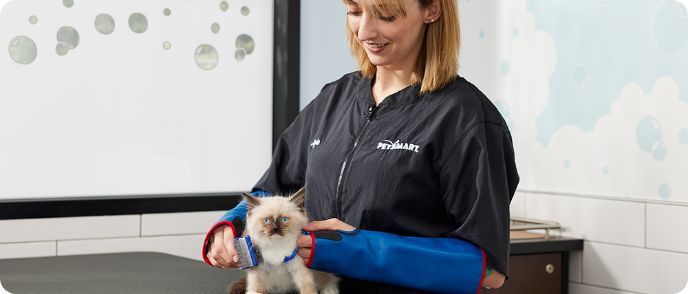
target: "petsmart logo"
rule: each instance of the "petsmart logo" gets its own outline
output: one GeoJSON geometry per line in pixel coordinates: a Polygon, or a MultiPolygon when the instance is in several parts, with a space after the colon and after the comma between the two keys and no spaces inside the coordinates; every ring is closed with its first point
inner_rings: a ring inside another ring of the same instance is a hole
{"type": "Polygon", "coordinates": [[[377,148],[375,149],[390,150],[405,150],[412,151],[418,153],[419,147],[419,145],[412,144],[406,143],[401,143],[399,139],[395,142],[390,141],[392,140],[385,140],[383,141],[378,143],[377,148]]]}

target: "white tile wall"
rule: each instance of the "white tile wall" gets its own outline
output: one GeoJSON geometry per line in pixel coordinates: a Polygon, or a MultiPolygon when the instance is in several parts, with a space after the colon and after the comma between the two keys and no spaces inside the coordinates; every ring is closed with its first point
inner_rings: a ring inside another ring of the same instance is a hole
{"type": "Polygon", "coordinates": [[[168,235],[185,234],[197,234],[201,233],[205,234],[212,226],[226,211],[212,211],[210,212],[173,213],[155,214],[146,214],[142,216],[141,227],[141,232],[142,236],[168,235]]]}
{"type": "Polygon", "coordinates": [[[202,245],[205,235],[197,234],[196,235],[164,236],[133,238],[101,239],[89,240],[57,241],[57,255],[68,255],[91,254],[125,252],[137,252],[144,251],[161,252],[198,260],[202,260],[201,251],[202,245]]]}
{"type": "Polygon", "coordinates": [[[582,282],[582,260],[583,256],[581,251],[572,251],[569,255],[569,282],[582,282]]]}
{"type": "Polygon", "coordinates": [[[56,242],[40,242],[22,243],[18,243],[0,244],[0,259],[1,259],[33,257],[56,256],[56,242]]]}
{"type": "Polygon", "coordinates": [[[510,212],[511,216],[520,217],[525,217],[526,215],[526,192],[517,191],[512,199],[510,206],[510,212]]]}
{"type": "Polygon", "coordinates": [[[586,241],[583,253],[583,283],[609,288],[646,293],[676,293],[682,289],[688,276],[688,254],[669,252],[650,249],[613,245],[586,241]]]}
{"type": "Polygon", "coordinates": [[[528,193],[526,204],[527,217],[532,218],[559,221],[563,228],[563,235],[579,237],[587,240],[643,247],[645,242],[645,207],[644,203],[565,196],[532,193],[528,193]]]}
{"type": "Polygon", "coordinates": [[[0,221],[0,239],[0,243],[25,242],[38,241],[80,239],[118,237],[139,236],[140,220],[140,215],[127,215],[123,216],[74,217],[66,218],[31,219],[11,220],[4,220],[0,221]]]}
{"type": "MultiPolygon", "coordinates": [[[[675,293],[684,287],[688,278],[688,229],[688,207],[632,201],[600,199],[572,196],[552,195],[534,192],[518,191],[511,203],[512,215],[558,221],[568,230],[565,235],[584,237],[587,241],[583,252],[573,252],[570,256],[570,294],[584,294],[675,293]]],[[[114,216],[0,221],[0,258],[11,258],[137,251],[156,251],[201,260],[201,245],[206,231],[225,211],[114,216]]]]}
{"type": "Polygon", "coordinates": [[[655,204],[647,204],[647,247],[659,249],[676,251],[688,253],[688,206],[678,206],[655,204]]]}
{"type": "Polygon", "coordinates": [[[638,292],[629,292],[613,289],[604,288],[587,285],[575,283],[569,283],[569,294],[633,294],[638,292]]]}

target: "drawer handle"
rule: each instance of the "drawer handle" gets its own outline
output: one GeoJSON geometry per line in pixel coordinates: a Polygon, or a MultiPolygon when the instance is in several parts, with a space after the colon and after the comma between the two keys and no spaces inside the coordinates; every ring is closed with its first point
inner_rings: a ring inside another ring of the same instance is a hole
{"type": "Polygon", "coordinates": [[[545,270],[548,274],[552,274],[553,273],[555,268],[554,267],[552,264],[548,264],[545,266],[545,270]]]}

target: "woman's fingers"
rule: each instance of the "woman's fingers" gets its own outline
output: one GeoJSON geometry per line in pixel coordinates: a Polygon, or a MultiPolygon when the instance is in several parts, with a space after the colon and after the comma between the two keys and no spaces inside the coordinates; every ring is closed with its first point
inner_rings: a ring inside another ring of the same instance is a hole
{"type": "Polygon", "coordinates": [[[327,230],[331,231],[336,230],[350,231],[355,230],[355,227],[345,223],[340,220],[335,218],[332,218],[327,220],[321,221],[314,221],[307,224],[304,229],[308,231],[318,231],[327,230]]]}
{"type": "Polygon", "coordinates": [[[299,248],[298,253],[299,257],[301,257],[304,261],[307,264],[310,258],[311,250],[310,248],[299,248]]]}
{"type": "Polygon", "coordinates": [[[234,234],[232,228],[228,226],[223,226],[223,244],[227,253],[227,258],[230,267],[238,267],[237,263],[238,259],[236,251],[233,245],[234,234]]]}
{"type": "Polygon", "coordinates": [[[303,259],[305,263],[309,263],[308,262],[310,258],[312,243],[312,239],[310,235],[301,235],[297,240],[297,244],[299,248],[298,251],[298,255],[303,259]]]}
{"type": "Polygon", "coordinates": [[[312,239],[310,235],[303,235],[299,237],[298,236],[297,243],[298,247],[303,248],[310,248],[312,245],[312,239]]]}
{"type": "Polygon", "coordinates": [[[224,268],[228,266],[227,262],[223,256],[223,251],[225,251],[223,241],[222,243],[223,238],[223,234],[222,230],[216,229],[213,234],[213,239],[211,245],[210,252],[213,258],[217,263],[219,267],[224,268]]]}

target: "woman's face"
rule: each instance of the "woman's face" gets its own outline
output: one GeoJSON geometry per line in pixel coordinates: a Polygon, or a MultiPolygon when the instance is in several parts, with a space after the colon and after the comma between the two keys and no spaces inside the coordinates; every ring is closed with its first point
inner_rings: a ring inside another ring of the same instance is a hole
{"type": "Polygon", "coordinates": [[[421,8],[418,0],[399,0],[405,3],[406,16],[378,15],[373,11],[367,11],[364,5],[359,5],[361,0],[354,0],[347,3],[349,28],[364,48],[371,63],[376,66],[388,68],[392,70],[403,69],[409,70],[414,68],[424,39],[425,25],[429,14],[427,9],[421,8]]]}

